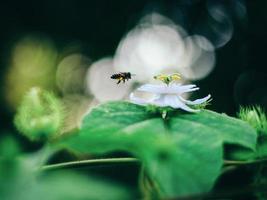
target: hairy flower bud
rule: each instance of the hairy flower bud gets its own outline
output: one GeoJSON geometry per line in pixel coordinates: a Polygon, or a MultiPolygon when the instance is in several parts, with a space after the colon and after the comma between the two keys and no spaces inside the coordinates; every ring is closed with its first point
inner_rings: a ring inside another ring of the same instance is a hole
{"type": "Polygon", "coordinates": [[[58,132],[63,123],[64,114],[63,110],[63,106],[59,99],[56,96],[49,92],[42,90],[39,88],[34,87],[25,95],[15,117],[15,124],[18,130],[27,137],[32,140],[38,140],[51,138],[53,136],[58,132]]]}
{"type": "Polygon", "coordinates": [[[239,118],[247,122],[253,127],[260,133],[263,134],[267,134],[267,118],[263,110],[258,106],[254,106],[256,107],[249,107],[245,108],[241,107],[239,112],[238,115],[239,118]]]}

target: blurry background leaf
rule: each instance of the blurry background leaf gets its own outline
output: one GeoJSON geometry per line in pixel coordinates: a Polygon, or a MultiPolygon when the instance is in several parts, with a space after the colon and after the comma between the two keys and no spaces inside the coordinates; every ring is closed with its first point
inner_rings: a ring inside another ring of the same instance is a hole
{"type": "Polygon", "coordinates": [[[58,57],[58,53],[56,48],[52,40],[48,37],[44,35],[40,34],[39,35],[35,34],[31,35],[29,35],[20,38],[14,46],[12,50],[10,63],[5,80],[6,88],[5,86],[6,99],[10,106],[14,109],[20,102],[24,93],[32,87],[37,86],[45,88],[51,90],[55,89],[55,82],[56,64],[58,57]]]}
{"type": "Polygon", "coordinates": [[[0,156],[0,192],[1,200],[34,200],[38,199],[43,200],[78,200],[111,199],[117,200],[118,199],[131,199],[130,193],[127,189],[120,187],[114,183],[101,181],[95,178],[90,178],[68,171],[62,171],[48,172],[37,170],[36,166],[31,165],[28,161],[33,160],[28,156],[30,155],[21,157],[18,153],[16,145],[12,139],[2,140],[0,156]],[[17,154],[13,153],[17,151],[17,154]]]}
{"type": "Polygon", "coordinates": [[[221,114],[205,110],[199,113],[194,114],[182,113],[175,113],[170,118],[165,121],[158,114],[147,112],[145,107],[125,102],[112,102],[102,105],[92,110],[84,119],[80,131],[77,135],[70,138],[64,141],[64,145],[73,150],[84,153],[104,153],[117,150],[125,150],[140,158],[143,162],[148,174],[160,189],[162,196],[166,197],[183,196],[207,192],[211,189],[216,179],[220,174],[223,161],[223,144],[225,143],[241,145],[252,150],[255,149],[257,136],[256,131],[246,123],[240,120],[221,114]]]}

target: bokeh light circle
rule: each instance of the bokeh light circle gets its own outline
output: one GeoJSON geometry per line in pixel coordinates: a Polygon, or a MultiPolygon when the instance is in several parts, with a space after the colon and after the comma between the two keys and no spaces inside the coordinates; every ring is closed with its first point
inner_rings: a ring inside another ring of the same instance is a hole
{"type": "Polygon", "coordinates": [[[118,100],[122,99],[127,96],[131,87],[131,80],[130,80],[125,83],[116,84],[117,81],[110,78],[111,75],[119,72],[114,69],[113,63],[113,59],[111,58],[104,58],[100,60],[93,63],[91,67],[89,69],[87,73],[86,81],[88,90],[92,93],[99,102],[103,102],[113,100],[118,100]]]}

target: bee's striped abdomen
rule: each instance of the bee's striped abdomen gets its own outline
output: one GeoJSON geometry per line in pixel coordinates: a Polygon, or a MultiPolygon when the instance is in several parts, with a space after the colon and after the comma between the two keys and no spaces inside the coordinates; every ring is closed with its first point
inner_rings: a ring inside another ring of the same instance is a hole
{"type": "Polygon", "coordinates": [[[121,77],[120,74],[113,74],[111,77],[111,79],[117,79],[121,77]]]}

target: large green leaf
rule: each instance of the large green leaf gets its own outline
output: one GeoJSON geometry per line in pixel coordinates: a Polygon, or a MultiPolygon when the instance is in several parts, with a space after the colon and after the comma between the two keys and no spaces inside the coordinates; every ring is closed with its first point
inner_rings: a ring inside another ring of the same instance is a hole
{"type": "Polygon", "coordinates": [[[194,114],[181,112],[174,114],[167,120],[163,120],[160,114],[150,113],[145,107],[125,102],[111,102],[100,106],[92,110],[84,119],[79,134],[72,137],[65,141],[65,145],[70,148],[79,152],[86,153],[104,153],[116,150],[124,150],[130,152],[142,161],[149,176],[158,187],[162,196],[166,197],[183,196],[201,193],[209,191],[220,174],[223,161],[223,143],[236,144],[254,150],[256,143],[256,139],[257,135],[254,129],[244,122],[228,116],[224,114],[220,114],[206,110],[194,114]]]}

